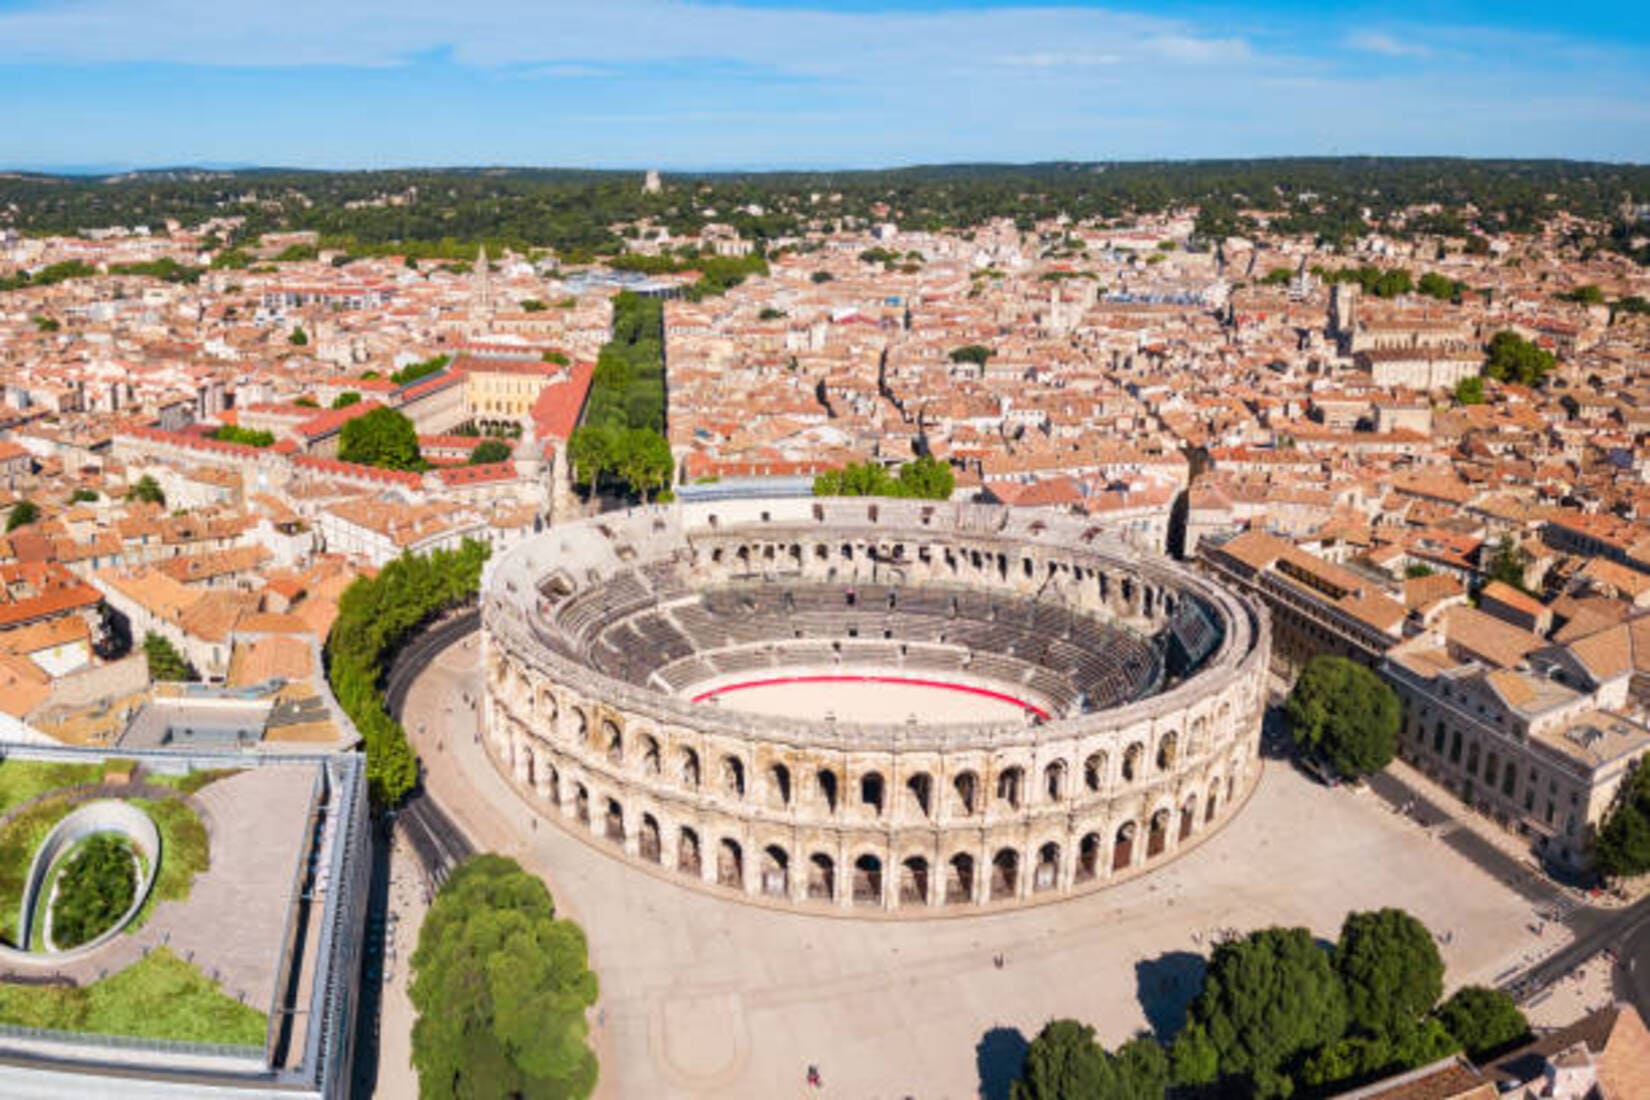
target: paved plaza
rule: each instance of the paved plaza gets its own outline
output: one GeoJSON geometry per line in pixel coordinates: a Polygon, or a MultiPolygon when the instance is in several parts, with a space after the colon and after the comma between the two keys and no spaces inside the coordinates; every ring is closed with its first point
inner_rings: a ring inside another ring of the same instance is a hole
{"type": "Polygon", "coordinates": [[[1145,1027],[1174,1028],[1197,981],[1211,938],[1221,929],[1300,924],[1333,939],[1347,910],[1397,905],[1410,911],[1439,933],[1450,985],[1487,981],[1555,945],[1532,934],[1530,904],[1370,794],[1315,786],[1284,763],[1270,761],[1250,803],[1226,829],[1151,875],[1085,897],[994,915],[866,920],[772,910],[708,895],[620,860],[534,816],[491,767],[475,737],[473,701],[481,685],[474,638],[445,651],[412,688],[405,715],[428,767],[430,792],[481,848],[506,852],[546,876],[561,912],[583,924],[602,989],[593,1033],[602,1067],[602,1097],[803,1097],[805,1068],[818,1064],[825,1086],[811,1095],[896,1100],[1007,1095],[1001,1074],[1023,1041],[1052,1016],[1073,1016],[1093,1024],[1110,1045],[1145,1027]]]}

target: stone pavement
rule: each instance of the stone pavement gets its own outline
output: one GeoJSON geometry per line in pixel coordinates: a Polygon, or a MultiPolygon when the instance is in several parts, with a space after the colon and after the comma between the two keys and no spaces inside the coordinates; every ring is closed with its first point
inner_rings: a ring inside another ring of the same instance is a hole
{"type": "Polygon", "coordinates": [[[714,896],[648,874],[545,821],[533,829],[531,812],[496,773],[475,740],[475,715],[461,700],[480,686],[473,638],[432,661],[408,697],[406,726],[428,725],[418,747],[428,766],[430,792],[481,848],[506,852],[546,877],[561,912],[583,924],[603,991],[593,1035],[602,1064],[600,1095],[615,1097],[852,1097],[860,1100],[974,1097],[1050,1017],[1073,1016],[1093,1024],[1106,1044],[1115,1044],[1144,1026],[1173,1030],[1199,980],[1208,943],[1220,929],[1302,924],[1331,939],[1349,910],[1401,905],[1441,934],[1450,985],[1491,981],[1536,946],[1531,905],[1368,793],[1324,788],[1270,762],[1252,801],[1222,833],[1151,875],[1091,895],[1033,909],[960,918],[875,921],[769,910],[714,896]],[[822,1071],[824,1089],[806,1090],[803,1077],[810,1062],[822,1071]]]}

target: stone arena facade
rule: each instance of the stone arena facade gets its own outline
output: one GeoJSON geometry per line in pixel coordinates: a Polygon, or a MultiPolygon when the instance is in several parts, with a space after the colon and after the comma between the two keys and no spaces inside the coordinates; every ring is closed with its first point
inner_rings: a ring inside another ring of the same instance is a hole
{"type": "Polygon", "coordinates": [[[855,914],[971,912],[1089,891],[1143,873],[1227,822],[1257,779],[1269,649],[1264,608],[1171,561],[1134,551],[1088,519],[946,503],[842,498],[726,501],[645,508],[554,527],[490,563],[483,588],[484,735],[489,758],[545,818],[624,858],[723,894],[811,911],[855,914]],[[707,683],[776,670],[908,673],[961,685],[1005,686],[1049,715],[1015,721],[861,724],[745,713],[689,701],[707,683]]]}

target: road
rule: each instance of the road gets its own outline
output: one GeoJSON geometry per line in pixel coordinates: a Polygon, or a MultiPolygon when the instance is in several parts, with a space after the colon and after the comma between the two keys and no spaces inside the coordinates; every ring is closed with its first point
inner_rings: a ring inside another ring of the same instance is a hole
{"type": "Polygon", "coordinates": [[[1438,804],[1388,771],[1369,778],[1369,787],[1392,807],[1409,806],[1409,815],[1425,827],[1436,829],[1441,840],[1475,865],[1530,900],[1547,919],[1563,925],[1574,936],[1571,943],[1524,970],[1505,976],[1499,985],[1521,1002],[1529,1001],[1601,952],[1611,952],[1618,961],[1614,971],[1616,996],[1629,1000],[1650,1020],[1650,896],[1622,909],[1602,909],[1579,903],[1573,894],[1531,867],[1496,847],[1461,822],[1456,814],[1438,804]],[[1640,961],[1646,966],[1644,974],[1637,973],[1640,961]]]}

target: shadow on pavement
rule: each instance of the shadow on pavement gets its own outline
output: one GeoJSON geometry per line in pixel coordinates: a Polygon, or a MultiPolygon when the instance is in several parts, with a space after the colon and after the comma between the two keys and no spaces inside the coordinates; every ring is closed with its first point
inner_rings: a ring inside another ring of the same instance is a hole
{"type": "Polygon", "coordinates": [[[980,1084],[979,1093],[981,1100],[1009,1100],[1012,1084],[1021,1074],[1029,1047],[1028,1041],[1017,1028],[995,1027],[985,1033],[976,1048],[976,1061],[980,1084]]]}
{"type": "Polygon", "coordinates": [[[1172,1041],[1184,1025],[1190,1004],[1201,988],[1208,963],[1202,955],[1184,951],[1171,951],[1154,958],[1136,963],[1137,997],[1151,1030],[1158,1040],[1166,1044],[1172,1041]]]}

